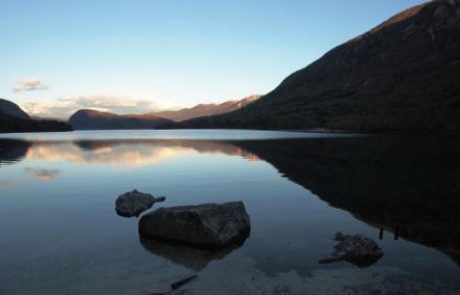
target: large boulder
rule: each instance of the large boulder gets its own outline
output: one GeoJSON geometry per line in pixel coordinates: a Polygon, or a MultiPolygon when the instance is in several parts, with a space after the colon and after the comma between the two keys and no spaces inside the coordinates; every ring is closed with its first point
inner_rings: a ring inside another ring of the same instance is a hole
{"type": "Polygon", "coordinates": [[[167,208],[161,208],[143,216],[139,223],[139,231],[141,235],[172,242],[184,243],[192,246],[208,248],[221,248],[236,242],[243,240],[249,235],[250,229],[250,218],[242,201],[219,204],[205,204],[190,206],[182,206],[167,208]]]}
{"type": "Polygon", "coordinates": [[[320,259],[319,263],[323,264],[341,261],[347,261],[359,267],[367,267],[378,261],[384,254],[383,252],[376,242],[369,238],[362,235],[345,235],[339,232],[335,235],[335,239],[338,243],[335,247],[335,251],[329,256],[320,259]]]}
{"type": "Polygon", "coordinates": [[[136,190],[132,190],[134,191],[127,192],[123,194],[118,197],[115,203],[116,207],[115,209],[117,214],[124,217],[130,217],[134,216],[138,217],[141,213],[151,208],[154,203],[164,201],[166,197],[158,197],[156,198],[152,195],[147,193],[143,193],[136,190]]]}

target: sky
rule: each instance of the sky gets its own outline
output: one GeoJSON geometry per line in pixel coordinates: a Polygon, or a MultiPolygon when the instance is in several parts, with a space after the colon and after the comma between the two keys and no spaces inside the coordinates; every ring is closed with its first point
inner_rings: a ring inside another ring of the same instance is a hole
{"type": "Polygon", "coordinates": [[[199,103],[215,103],[242,98],[254,94],[264,94],[272,90],[289,74],[306,66],[334,47],[370,29],[402,10],[424,2],[420,0],[341,0],[319,1],[297,0],[235,0],[229,1],[205,0],[0,0],[0,97],[14,101],[33,115],[62,118],[81,108],[90,108],[121,113],[136,113],[192,106],[199,103]]]}

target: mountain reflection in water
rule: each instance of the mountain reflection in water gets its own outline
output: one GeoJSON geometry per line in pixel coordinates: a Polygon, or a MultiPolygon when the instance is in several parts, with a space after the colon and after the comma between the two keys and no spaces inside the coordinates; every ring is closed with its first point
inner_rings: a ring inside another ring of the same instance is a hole
{"type": "Polygon", "coordinates": [[[26,155],[31,145],[29,142],[21,140],[11,139],[0,139],[0,166],[2,165],[11,164],[18,161],[22,160],[26,155]]]}
{"type": "Polygon", "coordinates": [[[286,177],[310,190],[331,205],[348,211],[356,217],[377,228],[385,228],[406,239],[435,248],[447,254],[456,262],[460,264],[460,221],[458,217],[460,206],[460,143],[456,140],[429,138],[389,137],[368,137],[364,138],[343,138],[297,141],[287,140],[281,144],[274,142],[241,142],[239,145],[275,166],[286,177]]]}
{"type": "Polygon", "coordinates": [[[23,158],[53,161],[63,160],[75,163],[87,163],[108,165],[113,164],[121,164],[134,167],[141,166],[145,166],[163,161],[172,158],[196,152],[203,153],[219,153],[229,155],[240,156],[252,160],[258,160],[257,156],[235,145],[228,144],[221,142],[211,142],[199,140],[195,141],[191,140],[179,141],[181,140],[119,140],[77,141],[73,142],[67,141],[45,141],[29,143],[29,142],[17,140],[6,141],[0,140],[0,159],[4,164],[13,163],[19,161],[23,158]]]}
{"type": "MultiPolygon", "coordinates": [[[[457,215],[460,210],[460,142],[454,139],[402,137],[372,137],[292,139],[233,141],[181,140],[106,140],[30,142],[21,140],[0,140],[0,164],[13,164],[24,159],[64,160],[77,163],[106,164],[122,164],[128,166],[139,166],[157,163],[189,153],[218,153],[243,157],[249,160],[263,160],[274,166],[282,175],[306,188],[334,207],[345,209],[359,219],[376,228],[394,232],[395,238],[400,237],[438,250],[450,256],[455,262],[460,263],[460,220],[457,215]]],[[[209,261],[199,259],[198,263],[183,261],[180,256],[172,257],[167,253],[175,253],[163,247],[152,246],[145,242],[141,241],[144,246],[152,252],[196,269],[204,268],[209,261]]],[[[51,181],[57,173],[29,170],[30,174],[51,181]]],[[[211,261],[215,256],[207,256],[211,261]]],[[[195,257],[207,257],[200,254],[195,257]]]]}

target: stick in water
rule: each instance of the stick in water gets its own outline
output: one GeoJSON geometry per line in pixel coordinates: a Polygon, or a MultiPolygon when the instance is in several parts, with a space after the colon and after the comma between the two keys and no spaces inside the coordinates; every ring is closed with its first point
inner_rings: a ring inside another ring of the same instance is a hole
{"type": "Polygon", "coordinates": [[[191,276],[186,278],[178,281],[172,284],[171,283],[171,287],[174,291],[175,290],[179,288],[193,280],[197,278],[199,276],[197,275],[193,275],[191,276]]]}

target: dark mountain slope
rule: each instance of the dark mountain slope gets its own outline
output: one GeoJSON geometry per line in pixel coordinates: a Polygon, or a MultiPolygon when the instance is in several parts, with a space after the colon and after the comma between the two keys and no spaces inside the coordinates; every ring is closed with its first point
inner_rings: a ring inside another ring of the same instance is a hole
{"type": "Polygon", "coordinates": [[[62,121],[45,119],[41,120],[35,120],[31,119],[27,120],[16,118],[0,112],[0,133],[5,133],[28,132],[46,132],[67,131],[71,130],[70,126],[66,123],[62,121]]]}
{"type": "Polygon", "coordinates": [[[19,106],[7,100],[0,99],[0,133],[11,132],[36,132],[59,131],[68,131],[72,129],[65,122],[54,120],[42,119],[38,120],[30,118],[28,114],[22,110],[19,106]]]}
{"type": "Polygon", "coordinates": [[[119,115],[107,112],[103,112],[94,110],[84,109],[85,110],[80,110],[75,113],[69,118],[69,122],[73,129],[78,130],[114,129],[152,129],[161,124],[168,123],[172,121],[151,114],[137,115],[119,115]]]}
{"type": "Polygon", "coordinates": [[[30,119],[29,115],[25,112],[16,104],[10,101],[3,99],[0,98],[0,112],[2,112],[2,113],[10,116],[13,117],[26,120],[30,119]]]}
{"type": "Polygon", "coordinates": [[[317,61],[288,77],[274,90],[246,108],[229,114],[186,121],[173,127],[181,128],[247,128],[292,129],[322,128],[347,130],[383,132],[460,131],[460,36],[460,0],[436,0],[406,10],[366,33],[330,51],[317,61]]]}

